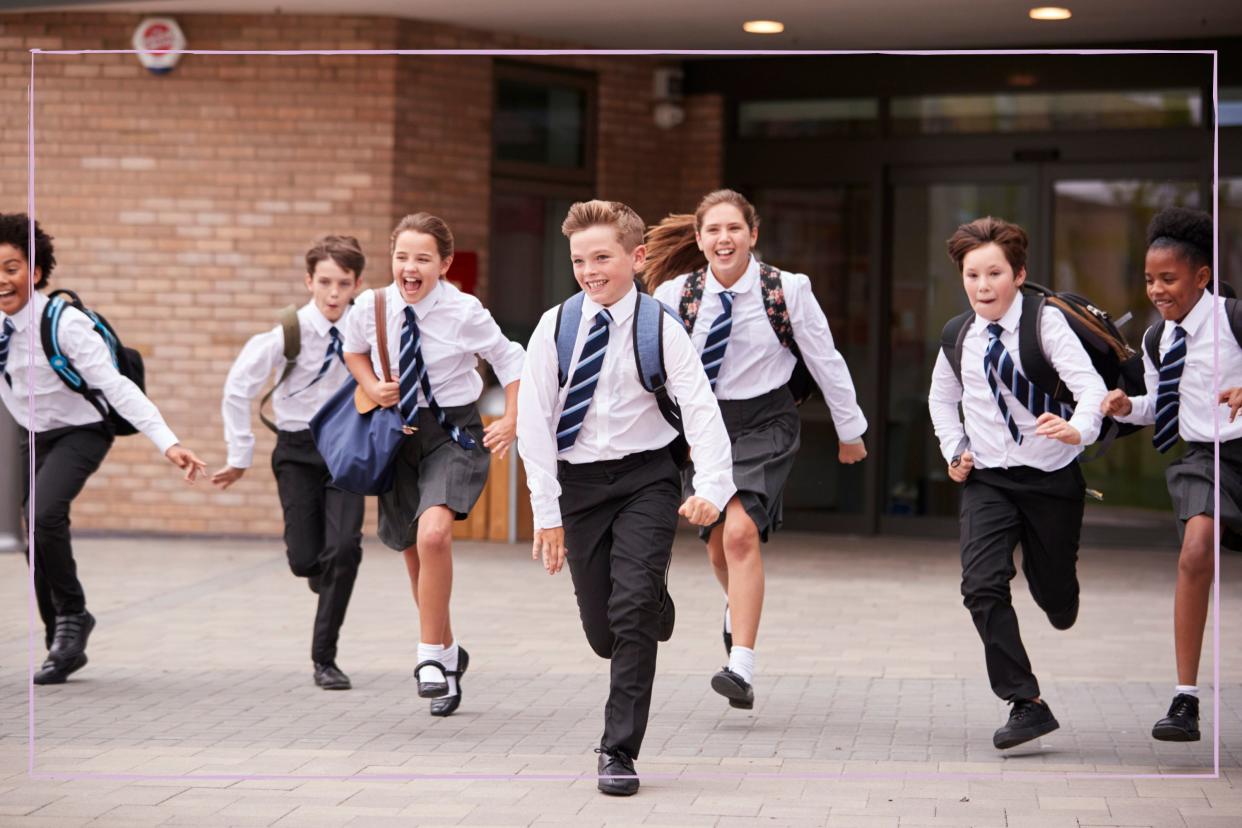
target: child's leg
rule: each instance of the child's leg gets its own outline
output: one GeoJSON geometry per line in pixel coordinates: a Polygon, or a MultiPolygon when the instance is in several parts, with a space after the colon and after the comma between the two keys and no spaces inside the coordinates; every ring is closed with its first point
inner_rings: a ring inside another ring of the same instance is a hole
{"type": "Polygon", "coordinates": [[[449,605],[452,583],[452,526],[455,516],[446,506],[438,505],[426,509],[418,519],[416,550],[418,565],[416,597],[420,620],[420,641],[425,644],[442,646],[448,643],[444,637],[449,618],[449,605]]]}
{"type": "Polygon", "coordinates": [[[729,570],[724,549],[724,523],[720,522],[712,529],[706,544],[708,557],[716,578],[727,595],[729,588],[729,570]]]}
{"type": "Polygon", "coordinates": [[[361,530],[365,509],[364,497],[329,486],[325,490],[325,548],[323,564],[323,578],[321,583],[312,644],[312,660],[321,664],[334,663],[336,656],[338,638],[352,593],[361,559],[361,530]]]}
{"type": "MultiPolygon", "coordinates": [[[[418,606],[418,591],[420,570],[417,546],[412,546],[403,550],[403,557],[405,562],[413,596],[416,606],[418,606]]],[[[443,642],[451,642],[455,640],[451,628],[451,611],[446,616],[443,637],[443,642]]]]}
{"type": "MultiPolygon", "coordinates": [[[[1022,533],[1023,569],[1031,595],[1056,629],[1069,629],[1077,618],[1080,590],[1076,567],[1085,503],[1081,495],[1068,498],[1049,495],[1043,491],[1013,495],[1020,503],[1023,529],[1022,533]]],[[[1074,476],[1070,469],[1056,473],[1067,478],[1056,482],[1075,495],[1079,491],[1069,478],[1074,476]]]]}
{"type": "Polygon", "coordinates": [[[722,544],[727,567],[726,586],[728,593],[734,646],[753,649],[756,640],[764,596],[765,583],[758,528],[736,495],[726,506],[722,537],[722,544]]]}
{"type": "Polygon", "coordinates": [[[309,432],[283,432],[278,432],[276,445],[272,453],[271,462],[284,515],[284,537],[289,568],[295,576],[307,578],[322,575],[322,559],[325,548],[325,467],[309,432]]]}
{"type": "Polygon", "coordinates": [[[1174,609],[1174,627],[1178,681],[1180,685],[1196,686],[1211,588],[1214,572],[1213,519],[1206,515],[1196,515],[1186,521],[1179,560],[1174,609]]]}

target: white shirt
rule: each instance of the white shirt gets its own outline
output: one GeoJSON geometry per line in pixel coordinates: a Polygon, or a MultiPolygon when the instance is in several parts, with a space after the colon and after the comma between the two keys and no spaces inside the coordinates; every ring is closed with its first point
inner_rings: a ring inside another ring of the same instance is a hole
{"type": "MultiPolygon", "coordinates": [[[[312,385],[323,364],[330,339],[330,330],[334,325],[342,336],[351,307],[347,306],[341,319],[331,323],[311,301],[297,311],[301,345],[294,369],[271,397],[276,426],[283,431],[300,431],[308,428],[310,419],[349,376],[349,372],[340,359],[334,357],[324,376],[312,385]]],[[[251,403],[264,387],[277,379],[285,364],[283,327],[278,327],[254,336],[246,344],[230,369],[224,385],[222,411],[229,467],[248,468],[252,465],[255,439],[251,426],[251,403]]]]}
{"type": "MultiPolygon", "coordinates": [[[[1036,418],[1002,385],[1010,414],[1024,440],[1020,446],[1013,440],[986,378],[983,359],[990,339],[987,320],[975,314],[963,343],[961,384],[957,379],[942,349],[937,356],[929,396],[930,415],[945,461],[950,462],[963,435],[968,435],[975,466],[982,468],[1008,468],[1024,466],[1052,472],[1073,462],[1085,447],[1097,439],[1103,419],[1099,409],[1107,389],[1060,309],[1046,305],[1040,316],[1041,334],[1047,359],[1076,400],[1075,410],[1068,422],[1081,433],[1081,445],[1071,445],[1035,434],[1036,418]],[[957,409],[960,402],[965,419],[964,426],[957,409]]],[[[1018,338],[1018,327],[1024,298],[1020,292],[999,322],[1002,328],[1001,341],[1018,370],[1022,370],[1018,338]]]]}
{"type": "MultiPolygon", "coordinates": [[[[633,288],[610,308],[609,337],[595,391],[573,447],[558,455],[555,432],[569,387],[559,387],[555,330],[558,307],[544,313],[531,337],[519,392],[517,435],[519,452],[525,464],[536,530],[561,526],[557,460],[578,464],[617,459],[666,446],[678,435],[660,413],[655,396],[640,385],[635,360],[632,319],[638,294],[633,288]]],[[[669,395],[680,405],[686,438],[694,454],[694,492],[722,510],[737,491],[732,478],[732,455],[729,437],[697,352],[679,322],[662,312],[664,358],[669,395]]],[[[588,331],[602,307],[587,296],[584,300],[576,345],[568,373],[572,377],[588,331]]]]}
{"type": "MultiPolygon", "coordinates": [[[[1213,369],[1214,355],[1212,314],[1215,310],[1219,328],[1219,386],[1222,391],[1242,384],[1242,352],[1231,330],[1223,299],[1205,291],[1181,323],[1164,320],[1158,350],[1161,361],[1173,344],[1175,328],[1179,325],[1186,331],[1186,359],[1178,387],[1179,397],[1179,433],[1183,440],[1194,442],[1211,442],[1215,439],[1213,415],[1219,425],[1219,435],[1222,442],[1242,438],[1242,416],[1230,424],[1228,406],[1217,403],[1213,388],[1213,369]]],[[[1159,370],[1151,361],[1144,347],[1143,358],[1146,388],[1152,393],[1131,397],[1132,409],[1130,415],[1115,418],[1123,422],[1145,425],[1154,424],[1159,370]]]]}
{"type": "MultiPolygon", "coordinates": [[[[715,396],[722,400],[740,400],[758,397],[788,383],[796,364],[796,357],[780,343],[768,318],[763,298],[759,264],[752,255],[746,273],[729,288],[723,287],[708,267],[702,299],[691,336],[697,352],[701,353],[712,324],[724,309],[720,294],[728,289],[734,293],[730,338],[715,386],[715,396]]],[[[837,350],[826,317],[812,292],[810,280],[805,274],[780,272],[784,297],[795,339],[809,371],[826,398],[838,436],[842,441],[857,442],[867,429],[867,421],[857,402],[855,390],[846,362],[837,350]]],[[[681,290],[690,274],[683,274],[657,287],[653,295],[675,311],[679,310],[681,290]]]]}
{"type": "MultiPolygon", "coordinates": [[[[43,349],[40,334],[42,313],[49,300],[43,294],[35,293],[24,307],[13,316],[14,331],[10,341],[6,369],[13,386],[0,379],[0,397],[17,423],[31,431],[39,433],[63,427],[95,424],[102,421],[99,412],[85,397],[70,389],[53,370],[43,349]],[[28,411],[28,395],[33,385],[34,411],[28,411]],[[33,369],[29,367],[33,334],[33,369]]],[[[153,442],[162,454],[179,440],[168,427],[157,408],[134,383],[120,373],[113,363],[110,352],[88,317],[73,307],[67,306],[61,316],[57,333],[60,348],[90,387],[103,393],[107,401],[119,414],[153,442]]],[[[0,327],[7,316],[0,312],[0,327]]]]}
{"type": "MultiPolygon", "coordinates": [[[[521,377],[524,348],[506,338],[492,316],[477,298],[440,279],[430,293],[412,306],[419,326],[421,349],[435,400],[441,407],[466,405],[477,401],[483,389],[483,381],[477,370],[477,356],[487,360],[501,385],[506,386],[521,377]]],[[[345,329],[344,351],[355,353],[371,352],[375,376],[383,376],[375,334],[375,290],[367,290],[357,298],[345,329]]],[[[395,283],[386,286],[387,333],[390,368],[394,375],[399,374],[400,337],[405,324],[404,310],[407,305],[395,283]]],[[[418,395],[420,407],[427,407],[421,389],[418,395]]]]}

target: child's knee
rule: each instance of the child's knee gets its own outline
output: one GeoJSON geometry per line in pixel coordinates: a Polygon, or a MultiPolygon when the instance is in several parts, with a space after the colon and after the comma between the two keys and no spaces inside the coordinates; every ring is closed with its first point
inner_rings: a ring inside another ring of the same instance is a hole
{"type": "Polygon", "coordinates": [[[451,552],[452,532],[452,525],[437,522],[432,524],[420,524],[418,532],[417,553],[420,558],[425,559],[430,555],[443,555],[451,552]]]}
{"type": "Polygon", "coordinates": [[[735,520],[732,516],[725,522],[723,532],[723,554],[730,561],[745,560],[758,553],[759,534],[756,526],[749,516],[744,514],[735,520]]]}
{"type": "Polygon", "coordinates": [[[1185,577],[1198,579],[1211,577],[1214,573],[1214,551],[1211,543],[1191,542],[1189,535],[1180,552],[1178,565],[1179,577],[1185,577]]]}
{"type": "Polygon", "coordinates": [[[69,510],[60,504],[44,506],[36,506],[34,522],[36,531],[41,533],[45,532],[66,531],[69,524],[69,510]]]}

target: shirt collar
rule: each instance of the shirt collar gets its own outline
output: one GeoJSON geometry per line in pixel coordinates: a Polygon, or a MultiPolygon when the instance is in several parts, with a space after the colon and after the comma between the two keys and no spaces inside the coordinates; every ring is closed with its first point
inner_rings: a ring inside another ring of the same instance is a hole
{"type": "Polygon", "coordinates": [[[632,285],[627,293],[610,307],[606,308],[593,300],[588,296],[584,295],[583,310],[584,318],[592,319],[602,310],[608,310],[614,323],[619,326],[629,319],[633,312],[637,301],[637,288],[632,285]]]}
{"type": "MultiPolygon", "coordinates": [[[[1010,306],[997,322],[1006,333],[1014,333],[1018,328],[1021,316],[1024,297],[1020,289],[1010,306]]],[[[992,322],[976,314],[976,329],[979,336],[989,336],[988,327],[992,322]]]]}
{"type": "Polygon", "coordinates": [[[1205,290],[1196,303],[1180,323],[1168,322],[1173,327],[1179,325],[1185,330],[1188,337],[1196,336],[1210,316],[1212,309],[1216,307],[1217,301],[1214,294],[1205,290]]]}
{"type": "Polygon", "coordinates": [[[312,300],[304,305],[302,311],[299,315],[305,322],[309,323],[312,329],[320,336],[325,337],[329,335],[330,328],[336,325],[340,325],[344,320],[344,316],[336,322],[332,322],[325,317],[312,300]]]}
{"type": "Polygon", "coordinates": [[[30,298],[23,308],[9,318],[13,320],[15,333],[24,331],[32,317],[41,316],[43,309],[49,301],[46,296],[36,291],[32,293],[30,298]]]}
{"type": "Polygon", "coordinates": [[[751,254],[746,271],[732,286],[726,288],[717,280],[710,266],[708,266],[705,290],[712,293],[718,293],[729,291],[736,295],[750,292],[758,282],[760,267],[755,257],[751,254]]]}

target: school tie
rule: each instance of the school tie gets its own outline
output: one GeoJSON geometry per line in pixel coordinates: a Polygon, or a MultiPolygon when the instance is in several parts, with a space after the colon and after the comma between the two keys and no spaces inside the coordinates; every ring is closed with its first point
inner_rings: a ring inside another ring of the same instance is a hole
{"type": "Polygon", "coordinates": [[[723,309],[712,324],[707,336],[701,357],[711,388],[714,390],[731,333],[734,292],[724,290],[720,295],[723,309]]]}
{"type": "Polygon", "coordinates": [[[1187,348],[1185,338],[1187,333],[1180,325],[1174,328],[1174,341],[1164,357],[1159,369],[1159,379],[1156,404],[1155,431],[1153,438],[1153,444],[1159,453],[1165,453],[1176,444],[1179,438],[1180,379],[1183,373],[1187,348]]]}
{"type": "Polygon", "coordinates": [[[990,387],[1012,437],[1020,445],[1023,439],[1002,395],[1002,388],[1007,389],[1033,416],[1038,417],[1047,411],[1066,419],[1072,412],[1071,408],[1057,401],[1033,385],[1018,369],[1000,339],[1003,328],[997,323],[990,323],[987,328],[990,337],[984,357],[984,369],[990,387]]]}
{"type": "Polygon", "coordinates": [[[317,374],[313,380],[294,394],[301,393],[321,380],[331,366],[334,357],[344,363],[342,342],[337,328],[333,325],[329,330],[329,341],[323,362],[317,374]]]}
{"type": "Polygon", "coordinates": [[[417,395],[420,388],[428,407],[439,424],[459,446],[468,450],[474,449],[477,445],[470,435],[448,420],[447,415],[434,399],[428,374],[421,350],[420,334],[415,314],[412,308],[407,305],[404,309],[405,321],[401,335],[399,360],[400,378],[399,386],[401,411],[404,423],[413,430],[417,424],[417,395]]]}
{"type": "Polygon", "coordinates": [[[6,383],[11,387],[11,379],[7,371],[7,363],[11,338],[15,328],[14,324],[11,319],[6,318],[2,328],[0,328],[0,375],[2,375],[6,383]]]}
{"type": "Polygon", "coordinates": [[[574,445],[580,431],[597,383],[609,337],[608,325],[612,318],[608,310],[601,310],[595,317],[580,354],[557,426],[557,436],[558,453],[564,452],[574,445]]]}

